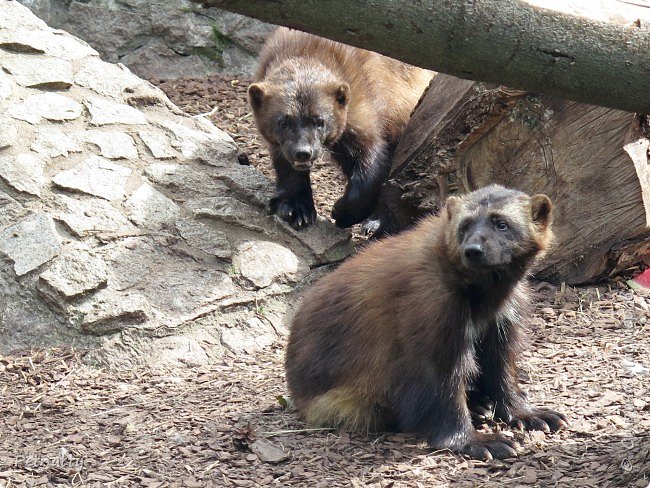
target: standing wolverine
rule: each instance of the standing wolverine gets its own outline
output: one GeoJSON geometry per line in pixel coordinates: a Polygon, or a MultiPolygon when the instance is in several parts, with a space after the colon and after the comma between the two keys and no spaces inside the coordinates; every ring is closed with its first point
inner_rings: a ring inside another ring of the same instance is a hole
{"type": "Polygon", "coordinates": [[[335,203],[332,214],[337,226],[348,227],[367,218],[376,206],[380,186],[388,176],[392,152],[415,106],[434,73],[377,54],[297,31],[279,28],[269,39],[262,50],[256,80],[248,89],[249,100],[259,132],[267,141],[276,176],[276,193],[269,203],[269,213],[276,213],[296,229],[312,224],[316,217],[309,172],[313,163],[320,155],[323,148],[328,149],[340,166],[348,181],[344,195],[335,203]]]}
{"type": "Polygon", "coordinates": [[[545,252],[551,239],[551,201],[544,195],[531,196],[493,184],[460,198],[451,196],[442,215],[425,219],[414,230],[377,242],[314,285],[305,297],[293,322],[286,354],[286,378],[296,406],[309,423],[326,426],[339,426],[366,431],[393,430],[422,434],[433,448],[446,448],[482,459],[516,456],[516,443],[499,434],[484,434],[473,429],[467,399],[468,390],[491,398],[495,404],[495,417],[520,428],[554,431],[566,426],[566,417],[553,411],[533,408],[517,385],[517,361],[521,323],[526,303],[525,277],[533,262],[545,252]]]}

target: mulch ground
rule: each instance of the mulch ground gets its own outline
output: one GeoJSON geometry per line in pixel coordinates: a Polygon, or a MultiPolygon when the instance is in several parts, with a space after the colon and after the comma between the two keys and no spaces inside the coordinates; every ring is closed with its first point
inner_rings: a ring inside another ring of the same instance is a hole
{"type": "MultiPolygon", "coordinates": [[[[95,369],[83,364],[83,352],[68,350],[29,351],[0,358],[0,487],[29,486],[255,487],[260,486],[339,487],[515,487],[522,486],[595,487],[649,487],[650,475],[650,294],[629,289],[622,281],[612,281],[598,287],[576,288],[534,284],[535,309],[529,324],[529,347],[522,365],[528,376],[524,386],[534,404],[559,410],[570,418],[570,429],[556,434],[511,432],[524,448],[516,460],[479,462],[446,452],[434,452],[418,439],[401,434],[363,435],[333,430],[311,429],[277,401],[287,395],[284,379],[282,344],[248,355],[227,354],[218,365],[163,371],[148,370],[108,371],[95,369]]],[[[192,114],[213,112],[212,120],[235,138],[259,169],[272,177],[265,147],[257,135],[245,102],[246,80],[213,79],[157,82],[177,105],[192,114]]],[[[338,176],[335,168],[325,161],[315,183],[321,214],[341,193],[332,183],[338,176]]],[[[510,429],[490,423],[483,429],[510,429]]]]}

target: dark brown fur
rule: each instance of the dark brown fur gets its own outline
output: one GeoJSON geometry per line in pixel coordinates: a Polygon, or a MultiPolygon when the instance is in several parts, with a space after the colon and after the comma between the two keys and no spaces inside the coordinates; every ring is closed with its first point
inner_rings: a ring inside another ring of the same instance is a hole
{"type": "Polygon", "coordinates": [[[498,434],[479,433],[472,427],[467,392],[479,397],[489,397],[495,404],[495,417],[520,427],[555,431],[566,424],[563,415],[531,407],[518,386],[516,363],[519,352],[521,324],[527,302],[525,279],[530,266],[549,247],[551,203],[545,195],[530,196],[494,185],[460,198],[450,197],[443,215],[427,218],[411,231],[377,242],[317,283],[306,295],[292,325],[286,356],[287,382],[297,408],[309,423],[370,431],[387,429],[421,434],[436,448],[446,448],[480,458],[515,456],[517,444],[498,434]]]}
{"type": "Polygon", "coordinates": [[[313,222],[316,216],[308,171],[323,149],[328,150],[339,164],[348,181],[345,193],[334,205],[333,216],[338,226],[347,227],[368,217],[376,205],[380,185],[388,175],[392,151],[408,120],[411,112],[434,73],[411,66],[377,54],[297,31],[280,28],[268,40],[261,54],[256,80],[249,88],[249,98],[259,132],[268,143],[277,178],[277,192],[270,202],[269,210],[279,215],[297,229],[313,222]]]}

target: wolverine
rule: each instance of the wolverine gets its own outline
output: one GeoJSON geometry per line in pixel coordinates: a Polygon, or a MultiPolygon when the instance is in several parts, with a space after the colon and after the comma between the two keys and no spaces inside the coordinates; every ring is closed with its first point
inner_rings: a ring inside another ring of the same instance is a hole
{"type": "Polygon", "coordinates": [[[414,107],[433,76],[433,72],[411,66],[375,53],[286,28],[279,28],[268,40],[261,52],[258,71],[248,90],[248,96],[258,131],[267,142],[276,177],[276,192],[269,202],[269,212],[278,215],[296,229],[310,225],[316,219],[309,170],[325,149],[339,165],[347,180],[344,195],[334,204],[332,216],[337,226],[345,228],[365,220],[375,209],[381,185],[389,173],[392,154],[414,107]]]}
{"type": "Polygon", "coordinates": [[[427,217],[410,231],[378,241],[317,282],[305,295],[291,326],[286,355],[286,380],[297,410],[310,424],[373,432],[385,430],[413,433],[424,437],[435,449],[448,449],[480,459],[515,457],[518,443],[500,434],[478,432],[472,425],[468,396],[490,399],[494,405],[494,417],[520,429],[556,431],[568,425],[564,414],[532,407],[518,384],[517,360],[521,349],[522,324],[528,303],[526,279],[531,267],[550,246],[552,203],[546,195],[530,195],[493,184],[461,197],[450,196],[441,215],[427,217]]]}

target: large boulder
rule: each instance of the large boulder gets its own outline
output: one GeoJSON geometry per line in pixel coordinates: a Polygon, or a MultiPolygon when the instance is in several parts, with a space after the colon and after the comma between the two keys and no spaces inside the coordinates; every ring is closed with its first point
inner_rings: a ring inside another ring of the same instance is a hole
{"type": "Polygon", "coordinates": [[[126,366],[151,362],[206,362],[219,355],[226,348],[235,351],[261,347],[274,341],[286,331],[282,318],[295,300],[294,287],[312,279],[312,271],[344,258],[350,251],[349,234],[336,229],[325,219],[298,233],[264,210],[273,184],[252,167],[239,165],[240,150],[229,136],[203,118],[184,115],[161,91],[121,66],[102,62],[94,49],[62,31],[52,29],[16,1],[0,0],[0,249],[0,353],[37,346],[68,345],[96,348],[90,356],[99,362],[126,366]]]}
{"type": "Polygon", "coordinates": [[[201,77],[216,73],[239,76],[252,74],[256,63],[256,55],[267,36],[275,27],[250,18],[213,8],[204,8],[187,0],[159,1],[121,0],[18,0],[50,25],[73,34],[83,39],[99,52],[103,60],[126,65],[137,75],[146,78],[158,78],[201,77]]]}

